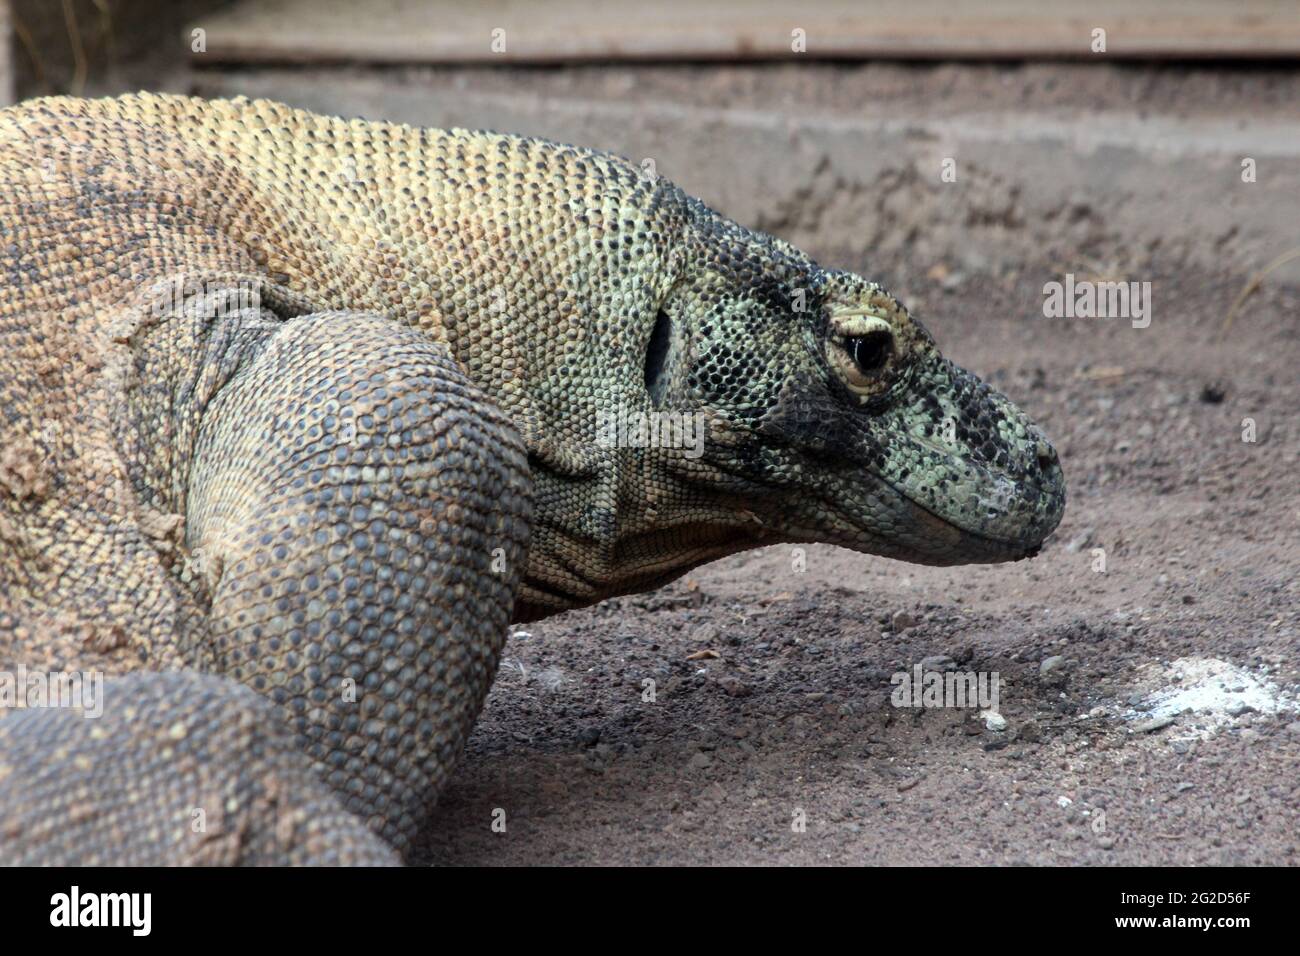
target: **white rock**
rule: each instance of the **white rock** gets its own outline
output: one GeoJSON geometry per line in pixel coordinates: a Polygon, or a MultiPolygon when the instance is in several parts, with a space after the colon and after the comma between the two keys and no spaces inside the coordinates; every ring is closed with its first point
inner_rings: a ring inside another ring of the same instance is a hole
{"type": "Polygon", "coordinates": [[[980,712],[987,729],[998,732],[1005,731],[1009,723],[1003,715],[991,710],[980,712]]]}

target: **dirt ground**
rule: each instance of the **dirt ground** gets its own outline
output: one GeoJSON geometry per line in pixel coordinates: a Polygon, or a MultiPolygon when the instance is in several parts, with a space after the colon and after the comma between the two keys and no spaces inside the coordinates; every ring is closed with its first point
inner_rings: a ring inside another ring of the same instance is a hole
{"type": "Polygon", "coordinates": [[[1272,271],[1226,327],[1233,303],[1255,270],[1300,243],[1300,81],[1285,68],[823,65],[811,66],[468,71],[273,70],[183,73],[162,84],[212,95],[266,95],[313,108],[426,123],[504,128],[661,159],[659,170],[739,220],[791,238],[827,264],[860,270],[900,294],[954,360],[994,382],[1043,425],[1058,447],[1069,486],[1064,523],[1034,561],[938,570],[823,548],[774,547],[714,563],[653,594],[623,598],[516,629],[486,709],[440,811],[429,859],[436,864],[1244,864],[1300,863],[1300,432],[1299,264],[1272,271]],[[1068,273],[1152,282],[1153,319],[1146,329],[1122,319],[1044,318],[1043,285],[1068,273]],[[998,673],[1002,722],[967,709],[895,708],[891,674],[928,667],[998,673]],[[938,162],[955,155],[959,180],[944,190],[938,162]],[[1258,181],[1242,186],[1242,157],[1258,159],[1258,181]]]}

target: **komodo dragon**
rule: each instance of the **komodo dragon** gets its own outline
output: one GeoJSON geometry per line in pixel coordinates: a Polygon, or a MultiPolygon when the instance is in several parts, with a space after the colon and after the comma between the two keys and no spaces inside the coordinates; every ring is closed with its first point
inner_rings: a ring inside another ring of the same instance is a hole
{"type": "Polygon", "coordinates": [[[767,543],[816,541],[925,564],[996,562],[1033,556],[1063,513],[1064,481],[1051,443],[1008,399],[941,357],[928,333],[889,292],[854,274],[823,268],[783,241],[737,226],[664,180],[612,155],[528,138],[330,118],[267,102],[140,94],[105,100],[42,98],[0,113],[0,666],[10,680],[104,675],[101,718],[74,707],[0,707],[0,860],[11,863],[386,863],[412,859],[494,674],[509,625],[659,585],[718,557],[767,543]],[[702,447],[600,430],[612,416],[623,422],[705,423],[702,447]]]}

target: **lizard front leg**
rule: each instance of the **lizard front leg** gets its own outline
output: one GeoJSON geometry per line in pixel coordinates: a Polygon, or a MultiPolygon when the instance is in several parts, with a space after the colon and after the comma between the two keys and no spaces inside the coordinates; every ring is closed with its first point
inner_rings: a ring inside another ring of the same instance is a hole
{"type": "Polygon", "coordinates": [[[293,737],[270,702],[229,679],[191,671],[133,673],[108,679],[78,707],[18,709],[0,719],[0,865],[395,865],[400,859],[323,782],[309,758],[294,746],[293,737]]]}
{"type": "Polygon", "coordinates": [[[516,431],[460,370],[445,348],[419,332],[373,314],[320,313],[291,320],[271,334],[211,403],[200,426],[188,496],[187,543],[200,551],[212,594],[211,630],[218,670],[270,698],[344,804],[403,854],[425,822],[474,721],[496,670],[526,553],[532,499],[525,452],[516,431]]]}

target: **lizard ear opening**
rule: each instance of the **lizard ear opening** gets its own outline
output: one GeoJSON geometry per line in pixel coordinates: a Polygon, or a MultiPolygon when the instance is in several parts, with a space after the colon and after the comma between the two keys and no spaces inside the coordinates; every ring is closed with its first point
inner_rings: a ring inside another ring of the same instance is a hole
{"type": "Polygon", "coordinates": [[[646,353],[644,370],[645,386],[653,405],[657,407],[661,404],[667,385],[667,377],[664,373],[666,369],[671,340],[672,323],[667,311],[661,307],[658,312],[649,340],[646,353]]]}

